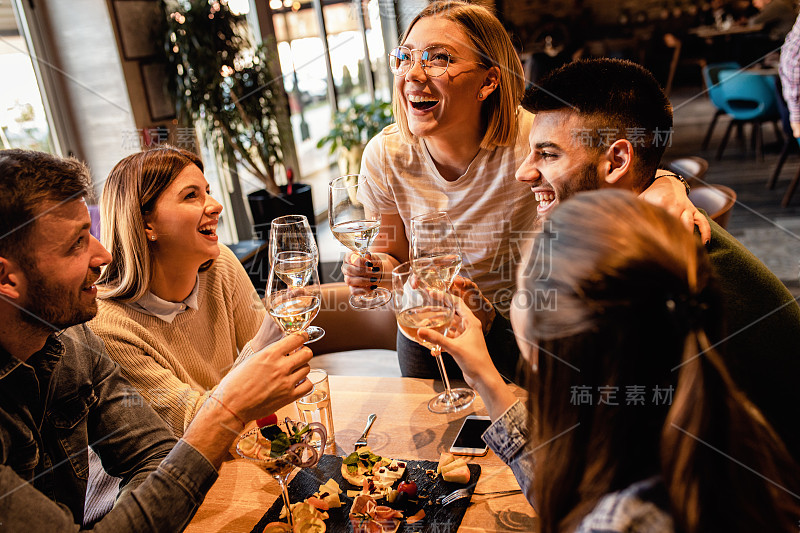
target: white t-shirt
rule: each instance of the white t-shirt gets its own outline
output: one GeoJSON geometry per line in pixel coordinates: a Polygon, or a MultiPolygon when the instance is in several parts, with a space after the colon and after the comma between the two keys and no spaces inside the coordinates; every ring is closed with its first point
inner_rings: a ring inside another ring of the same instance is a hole
{"type": "Polygon", "coordinates": [[[362,160],[361,173],[368,177],[367,184],[359,189],[359,197],[368,209],[384,215],[399,214],[404,223],[406,235],[410,243],[410,222],[412,217],[435,211],[447,211],[458,233],[464,262],[462,272],[476,282],[484,295],[505,313],[515,286],[515,273],[523,244],[531,238],[536,211],[536,203],[528,185],[515,181],[514,174],[529,152],[529,137],[533,115],[519,108],[519,135],[514,146],[498,147],[493,150],[481,149],[464,174],[454,181],[447,181],[439,173],[423,140],[416,144],[406,144],[395,124],[388,126],[367,144],[362,160]]]}

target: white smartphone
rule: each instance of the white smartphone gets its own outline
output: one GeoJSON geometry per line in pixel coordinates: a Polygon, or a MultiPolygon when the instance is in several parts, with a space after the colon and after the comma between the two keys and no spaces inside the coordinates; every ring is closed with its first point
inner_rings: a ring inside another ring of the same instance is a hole
{"type": "Polygon", "coordinates": [[[481,437],[484,431],[491,425],[491,418],[487,416],[468,415],[465,419],[449,451],[453,454],[460,455],[481,456],[487,453],[488,447],[481,437]]]}

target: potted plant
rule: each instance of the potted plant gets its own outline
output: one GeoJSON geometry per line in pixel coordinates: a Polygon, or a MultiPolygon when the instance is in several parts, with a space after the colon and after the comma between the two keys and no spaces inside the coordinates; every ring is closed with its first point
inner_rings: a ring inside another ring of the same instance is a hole
{"type": "Polygon", "coordinates": [[[385,127],[393,122],[393,116],[390,102],[376,101],[363,105],[352,100],[349,108],[334,115],[330,132],[317,143],[318,148],[330,143],[330,155],[339,152],[339,166],[341,174],[358,174],[360,167],[361,157],[367,142],[385,127]]]}
{"type": "Polygon", "coordinates": [[[268,48],[262,45],[255,46],[245,17],[232,12],[225,0],[169,0],[165,5],[168,29],[165,50],[171,71],[170,83],[175,99],[179,127],[189,127],[200,120],[211,135],[219,135],[228,151],[222,155],[232,169],[239,163],[263,183],[264,189],[247,195],[257,232],[269,232],[269,224],[273,218],[292,213],[306,214],[310,221],[314,220],[310,186],[301,184],[279,186],[276,181],[276,166],[283,162],[278,129],[279,110],[288,107],[281,85],[283,79],[269,68],[272,63],[268,48]]]}

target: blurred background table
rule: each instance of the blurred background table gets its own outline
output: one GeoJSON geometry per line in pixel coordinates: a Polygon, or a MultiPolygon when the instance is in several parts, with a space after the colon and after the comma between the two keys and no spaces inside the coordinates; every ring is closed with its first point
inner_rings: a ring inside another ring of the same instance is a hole
{"type": "MultiPolygon", "coordinates": [[[[486,415],[486,410],[479,396],[470,408],[458,413],[439,415],[428,412],[427,401],[441,390],[441,384],[432,380],[397,378],[330,376],[330,380],[337,455],[346,455],[352,451],[354,442],[361,435],[369,413],[377,413],[377,419],[369,435],[369,447],[378,454],[399,459],[437,461],[441,453],[448,450],[466,416],[471,414],[486,415]]],[[[223,465],[220,476],[186,530],[191,533],[224,532],[249,532],[279,496],[278,482],[255,466],[232,460],[223,465]]],[[[535,513],[522,494],[495,498],[474,496],[461,524],[459,532],[498,531],[533,531],[536,523],[535,513]]],[[[467,461],[479,464],[483,468],[475,492],[487,492],[519,488],[510,469],[490,451],[485,457],[466,457],[467,461]]],[[[279,410],[281,420],[285,415],[297,419],[296,408],[292,405],[279,410]]],[[[525,390],[514,388],[518,397],[526,398],[525,390]]]]}
{"type": "Polygon", "coordinates": [[[690,29],[689,33],[695,35],[700,38],[706,39],[756,33],[762,31],[763,27],[763,24],[755,24],[753,25],[733,25],[724,29],[712,25],[706,26],[701,26],[690,29]]]}

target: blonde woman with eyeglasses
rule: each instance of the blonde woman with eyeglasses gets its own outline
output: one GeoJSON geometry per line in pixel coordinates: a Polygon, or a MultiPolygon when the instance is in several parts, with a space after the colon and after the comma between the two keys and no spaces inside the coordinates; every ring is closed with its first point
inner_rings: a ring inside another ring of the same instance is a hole
{"type": "MultiPolygon", "coordinates": [[[[363,155],[361,173],[369,177],[367,185],[359,190],[359,197],[371,212],[380,214],[381,228],[371,256],[363,258],[353,253],[346,258],[341,272],[354,294],[364,293],[379,285],[390,288],[392,267],[409,260],[410,222],[415,215],[446,210],[460,238],[464,275],[471,279],[456,278],[453,291],[463,296],[483,293],[492,305],[481,308],[488,344],[496,365],[507,378],[515,379],[518,353],[506,315],[515,284],[513,275],[521,246],[533,230],[537,203],[528,185],[514,181],[514,174],[529,152],[528,137],[534,116],[518,107],[525,87],[522,65],[502,24],[486,7],[450,0],[432,3],[412,20],[399,45],[389,55],[389,64],[395,76],[393,105],[396,121],[369,142],[363,155]]],[[[404,376],[431,378],[440,375],[430,351],[398,333],[398,353],[401,370],[404,376]]],[[[695,212],[678,180],[657,180],[655,184],[660,203],[675,203],[695,212]]],[[[448,361],[447,371],[460,376],[458,366],[448,361]]]]}

